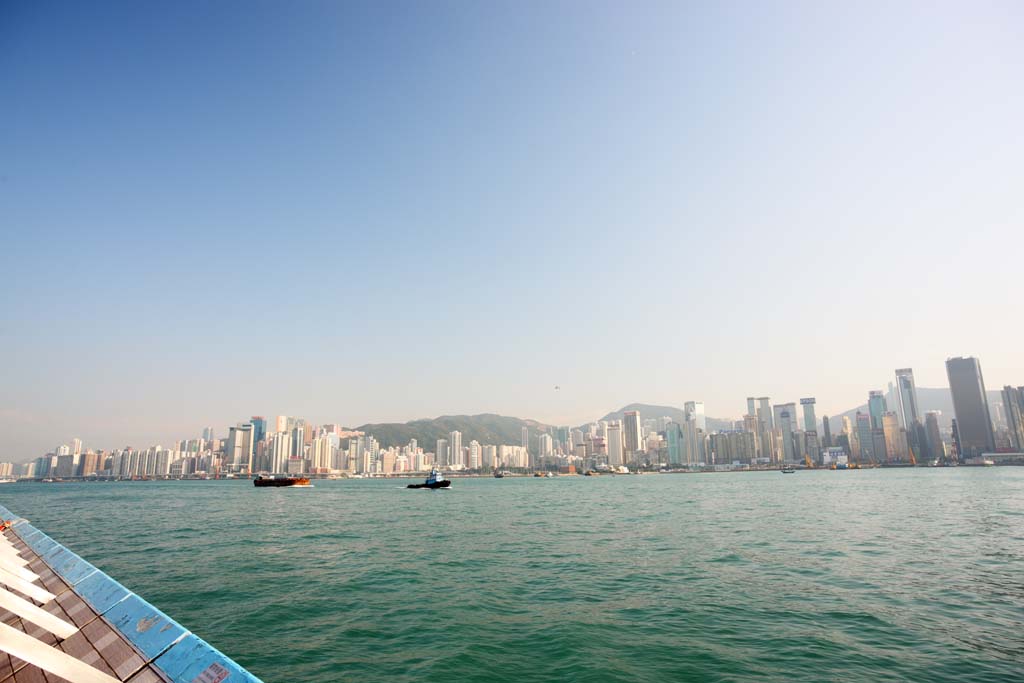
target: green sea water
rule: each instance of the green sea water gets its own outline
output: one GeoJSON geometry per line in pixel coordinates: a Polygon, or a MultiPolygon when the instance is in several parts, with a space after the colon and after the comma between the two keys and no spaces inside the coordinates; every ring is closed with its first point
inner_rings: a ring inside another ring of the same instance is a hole
{"type": "Polygon", "coordinates": [[[756,473],[456,480],[451,491],[407,491],[399,480],[321,481],[310,489],[255,489],[248,481],[16,484],[0,488],[0,502],[36,524],[269,682],[542,681],[1024,681],[1024,468],[961,468],[832,472],[756,473]]]}

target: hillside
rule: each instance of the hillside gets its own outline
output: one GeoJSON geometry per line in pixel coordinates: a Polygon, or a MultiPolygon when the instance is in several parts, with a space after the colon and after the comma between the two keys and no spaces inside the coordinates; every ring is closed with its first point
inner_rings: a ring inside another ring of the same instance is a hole
{"type": "Polygon", "coordinates": [[[406,445],[412,439],[416,439],[419,445],[428,451],[433,451],[437,440],[443,438],[447,439],[450,431],[461,431],[463,445],[468,445],[470,441],[475,440],[482,444],[500,444],[517,445],[521,444],[521,430],[525,425],[531,429],[531,438],[535,438],[537,430],[551,428],[536,421],[491,414],[459,415],[417,420],[405,423],[389,423],[367,424],[355,428],[375,437],[382,447],[401,446],[406,445]]]}

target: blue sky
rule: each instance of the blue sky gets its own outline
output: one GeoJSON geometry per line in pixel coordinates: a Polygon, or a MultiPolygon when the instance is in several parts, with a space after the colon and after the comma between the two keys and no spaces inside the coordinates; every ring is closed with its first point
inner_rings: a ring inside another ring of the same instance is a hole
{"type": "Polygon", "coordinates": [[[456,413],[496,412],[559,422],[580,422],[634,400],[671,403],[703,398],[711,415],[739,416],[750,393],[787,401],[817,395],[820,413],[847,409],[890,380],[895,367],[913,366],[921,386],[944,386],[943,359],[956,354],[980,356],[989,386],[1024,383],[1019,305],[1024,173],[1023,11],[1019,3],[381,3],[7,3],[0,5],[0,225],[3,234],[0,421],[10,459],[33,457],[77,435],[96,447],[167,442],[257,414],[293,414],[350,425],[456,413]]]}

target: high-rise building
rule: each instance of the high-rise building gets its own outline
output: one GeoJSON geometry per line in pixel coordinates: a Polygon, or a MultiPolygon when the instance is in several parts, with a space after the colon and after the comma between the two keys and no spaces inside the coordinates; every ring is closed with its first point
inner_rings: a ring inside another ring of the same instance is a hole
{"type": "Polygon", "coordinates": [[[538,454],[540,458],[550,458],[553,454],[553,440],[550,434],[544,432],[539,435],[538,440],[538,454]]]}
{"type": "Polygon", "coordinates": [[[943,460],[946,454],[938,423],[939,411],[928,411],[925,415],[925,429],[927,437],[930,458],[943,460]]]}
{"type": "Polygon", "coordinates": [[[806,431],[816,431],[817,427],[817,422],[815,408],[816,399],[812,397],[810,398],[801,398],[800,401],[803,413],[803,429],[806,431]]]}
{"type": "Polygon", "coordinates": [[[824,448],[829,448],[833,447],[831,432],[830,421],[830,417],[826,415],[823,417],[822,444],[824,448]]]}
{"type": "Polygon", "coordinates": [[[882,429],[885,441],[886,455],[885,459],[889,462],[902,462],[908,459],[907,456],[908,450],[906,432],[900,426],[899,415],[894,411],[886,411],[882,417],[882,429]]]}
{"type": "Polygon", "coordinates": [[[268,470],[272,473],[279,474],[285,472],[288,460],[291,456],[292,451],[291,446],[291,434],[285,430],[280,432],[275,432],[272,437],[268,470]]]}
{"type": "Polygon", "coordinates": [[[623,439],[621,422],[616,421],[609,423],[606,429],[606,439],[608,455],[608,464],[612,467],[617,467],[624,464],[623,453],[623,439]]]}
{"type": "Polygon", "coordinates": [[[995,451],[995,446],[993,430],[983,377],[979,361],[972,357],[949,358],[946,362],[947,374],[952,395],[961,450],[959,454],[961,458],[977,457],[986,452],[995,451]]]}
{"type": "Polygon", "coordinates": [[[882,429],[882,416],[887,410],[887,405],[884,393],[880,390],[873,390],[869,392],[868,409],[871,419],[871,425],[872,429],[882,429]]]}
{"type": "Polygon", "coordinates": [[[462,442],[462,433],[459,431],[452,431],[449,435],[449,466],[456,468],[460,468],[465,466],[462,442]]]}
{"type": "Polygon", "coordinates": [[[872,436],[872,422],[869,414],[858,411],[855,418],[857,439],[859,447],[859,457],[861,462],[866,463],[874,462],[875,458],[872,436]]]}
{"type": "Polygon", "coordinates": [[[468,450],[468,457],[467,468],[475,470],[482,468],[482,448],[480,443],[475,440],[471,440],[468,450]]]}
{"type": "Polygon", "coordinates": [[[77,437],[73,439],[71,453],[75,458],[77,463],[78,458],[82,452],[82,443],[81,439],[77,437]]]}
{"type": "Polygon", "coordinates": [[[912,426],[921,422],[917,393],[912,368],[895,369],[897,395],[899,406],[901,423],[907,430],[909,434],[913,434],[912,426]]]}
{"type": "Polygon", "coordinates": [[[794,433],[797,429],[797,418],[796,403],[776,404],[773,408],[775,425],[780,434],[781,440],[783,463],[794,463],[797,459],[796,445],[794,441],[794,433]]]}
{"type": "Polygon", "coordinates": [[[436,441],[435,458],[435,462],[438,467],[450,467],[449,454],[449,442],[445,439],[439,439],[436,441]]]}
{"type": "Polygon", "coordinates": [[[1002,400],[1012,447],[1019,452],[1024,451],[1024,387],[1013,387],[1008,385],[1003,387],[1002,394],[1002,400]]]}
{"type": "Polygon", "coordinates": [[[746,401],[747,407],[746,415],[756,415],[756,398],[752,397],[747,397],[746,401]]]}
{"type": "Polygon", "coordinates": [[[643,437],[643,433],[640,429],[640,413],[637,411],[627,411],[623,415],[623,446],[625,447],[626,453],[632,455],[639,452],[641,448],[640,442],[643,437]]]}
{"type": "Polygon", "coordinates": [[[252,472],[254,450],[252,438],[252,423],[239,423],[238,425],[230,428],[225,454],[225,461],[232,471],[239,472],[252,472]]]}
{"type": "Polygon", "coordinates": [[[261,416],[253,416],[250,421],[253,427],[252,439],[254,444],[262,442],[266,436],[266,432],[267,422],[265,418],[261,416]]]}
{"type": "Polygon", "coordinates": [[[707,428],[704,403],[701,401],[688,401],[684,403],[684,413],[685,419],[693,420],[697,429],[707,433],[707,428]]]}
{"type": "Polygon", "coordinates": [[[775,428],[772,409],[769,397],[761,397],[756,400],[758,401],[757,416],[763,423],[766,430],[770,432],[775,428]]]}

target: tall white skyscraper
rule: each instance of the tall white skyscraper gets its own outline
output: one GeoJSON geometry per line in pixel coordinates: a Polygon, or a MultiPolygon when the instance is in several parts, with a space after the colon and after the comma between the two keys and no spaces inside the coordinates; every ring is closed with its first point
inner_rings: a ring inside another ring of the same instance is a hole
{"type": "Polygon", "coordinates": [[[291,454],[291,436],[289,432],[284,431],[274,433],[271,438],[270,457],[269,469],[271,473],[285,473],[287,462],[291,454]]]}
{"type": "Polygon", "coordinates": [[[482,450],[481,445],[477,440],[472,440],[469,445],[468,452],[468,458],[467,467],[470,469],[480,469],[482,466],[482,450]]]}
{"type": "Polygon", "coordinates": [[[452,431],[449,435],[449,466],[459,468],[465,466],[462,442],[462,433],[458,431],[452,431]]]}
{"type": "Polygon", "coordinates": [[[450,466],[449,455],[449,444],[447,439],[439,439],[436,441],[435,456],[435,464],[439,467],[446,467],[450,466]]]}
{"type": "Polygon", "coordinates": [[[707,433],[707,428],[704,404],[702,401],[687,401],[684,405],[684,414],[686,420],[693,420],[697,429],[707,433]]]}

